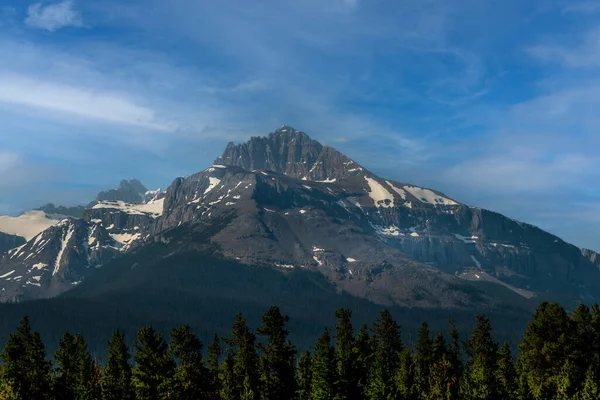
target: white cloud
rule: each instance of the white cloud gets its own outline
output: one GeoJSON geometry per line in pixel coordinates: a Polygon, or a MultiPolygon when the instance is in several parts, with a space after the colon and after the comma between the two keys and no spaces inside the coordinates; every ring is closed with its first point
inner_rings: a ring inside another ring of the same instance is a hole
{"type": "Polygon", "coordinates": [[[177,129],[177,124],[159,120],[152,109],[139,105],[122,95],[80,87],[66,85],[50,82],[35,80],[17,75],[0,75],[0,102],[39,108],[103,122],[145,128],[160,131],[172,132],[177,129]]]}
{"type": "Polygon", "coordinates": [[[28,26],[47,30],[51,32],[66,27],[73,26],[75,27],[83,25],[80,13],[73,9],[74,4],[72,0],[66,0],[61,2],[45,6],[41,3],[36,3],[29,6],[25,22],[28,26]]]}

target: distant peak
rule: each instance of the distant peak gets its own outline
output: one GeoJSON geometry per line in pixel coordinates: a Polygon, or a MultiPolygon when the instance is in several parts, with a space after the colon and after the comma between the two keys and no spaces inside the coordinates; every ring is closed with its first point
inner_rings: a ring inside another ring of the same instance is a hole
{"type": "Polygon", "coordinates": [[[355,175],[363,170],[360,166],[341,153],[332,148],[323,146],[320,142],[312,139],[305,133],[287,125],[284,125],[267,136],[250,138],[247,142],[236,145],[229,143],[222,156],[215,160],[214,164],[237,166],[247,170],[264,170],[273,171],[303,180],[318,180],[341,179],[345,177],[355,175]]]}

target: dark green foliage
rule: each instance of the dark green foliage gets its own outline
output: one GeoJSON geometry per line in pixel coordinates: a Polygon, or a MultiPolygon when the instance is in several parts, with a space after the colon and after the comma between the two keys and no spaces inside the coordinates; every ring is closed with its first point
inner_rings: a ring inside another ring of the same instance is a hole
{"type": "Polygon", "coordinates": [[[133,396],[131,385],[132,369],[129,363],[130,357],[129,349],[125,341],[125,335],[121,330],[115,330],[108,344],[108,356],[107,361],[102,378],[102,396],[103,400],[131,400],[133,396]]]}
{"type": "Polygon", "coordinates": [[[260,398],[260,378],[259,359],[256,350],[256,340],[255,336],[248,327],[244,318],[238,313],[236,317],[230,337],[225,339],[227,346],[226,357],[224,361],[224,368],[222,386],[222,397],[226,399],[257,400],[260,398]]]}
{"type": "Polygon", "coordinates": [[[141,400],[149,400],[171,398],[173,397],[172,379],[175,369],[175,363],[168,351],[168,347],[161,334],[155,331],[153,327],[149,326],[139,330],[134,345],[136,351],[135,356],[135,366],[133,370],[132,383],[136,399],[141,400]]]}
{"type": "Polygon", "coordinates": [[[372,329],[373,357],[369,374],[366,398],[373,400],[385,400],[395,398],[396,392],[396,388],[394,381],[399,360],[399,356],[402,349],[402,344],[400,332],[400,327],[392,317],[388,310],[383,310],[378,317],[374,324],[372,329]]]}
{"type": "Polygon", "coordinates": [[[518,393],[518,378],[514,363],[514,360],[512,356],[510,346],[505,341],[498,354],[498,365],[497,374],[502,398],[509,399],[517,398],[518,393]]]}
{"type": "Polygon", "coordinates": [[[231,332],[224,340],[227,347],[223,355],[219,336],[214,335],[204,357],[202,343],[190,326],[184,325],[171,330],[169,345],[164,341],[161,334],[151,326],[140,329],[134,342],[134,369],[129,365],[130,355],[123,331],[115,331],[108,343],[108,357],[104,368],[94,360],[82,335],[66,332],[57,342],[57,350],[54,355],[55,369],[47,359],[40,335],[32,330],[26,317],[9,338],[2,354],[3,363],[0,367],[0,400],[41,399],[105,400],[166,399],[223,400],[340,400],[344,399],[419,400],[599,400],[600,308],[580,306],[568,315],[559,305],[544,303],[536,311],[520,346],[520,353],[516,363],[507,342],[499,349],[493,336],[490,320],[482,315],[477,316],[472,334],[464,346],[466,356],[463,362],[458,331],[452,323],[447,338],[441,333],[431,334],[428,324],[422,324],[414,349],[402,344],[399,326],[388,311],[382,311],[373,324],[370,332],[364,323],[355,337],[352,325],[352,312],[348,309],[338,309],[333,340],[327,327],[316,342],[313,353],[305,351],[298,358],[294,346],[289,339],[288,319],[277,306],[269,308],[255,334],[238,312],[231,332]]]}
{"type": "Polygon", "coordinates": [[[416,348],[416,360],[415,358],[416,366],[416,390],[420,397],[425,397],[429,390],[429,370],[433,362],[434,357],[433,350],[433,345],[427,323],[423,322],[417,339],[416,348]]]}
{"type": "Polygon", "coordinates": [[[462,397],[466,399],[476,399],[487,400],[502,399],[501,389],[497,376],[497,362],[498,358],[497,349],[497,344],[493,341],[491,331],[491,325],[489,319],[483,315],[478,315],[475,329],[470,339],[466,345],[466,349],[469,356],[462,381],[461,390],[462,397]]]}
{"type": "Polygon", "coordinates": [[[219,362],[222,352],[221,344],[217,334],[215,334],[211,343],[208,348],[206,357],[207,371],[207,387],[206,389],[207,397],[211,399],[218,399],[222,388],[221,385],[221,381],[219,371],[219,362]]]}
{"type": "Polygon", "coordinates": [[[359,357],[359,351],[355,344],[354,332],[352,324],[352,310],[343,308],[337,311],[336,314],[337,320],[335,328],[335,342],[336,346],[335,355],[336,374],[335,393],[335,398],[349,400],[361,398],[361,393],[359,389],[360,378],[359,357]]]}
{"type": "Polygon", "coordinates": [[[314,352],[314,357],[312,361],[312,382],[311,399],[316,400],[333,400],[335,395],[336,370],[335,365],[335,351],[331,344],[330,331],[326,328],[321,336],[317,341],[314,352]]]}
{"type": "Polygon", "coordinates": [[[273,306],[262,316],[262,324],[257,331],[257,335],[267,337],[267,344],[259,346],[262,351],[260,359],[261,372],[262,398],[266,400],[283,400],[294,399],[296,392],[295,365],[296,350],[288,339],[289,332],[286,328],[289,318],[282,315],[278,307],[273,306]]]}
{"type": "Polygon", "coordinates": [[[558,379],[569,356],[573,355],[573,338],[575,333],[572,322],[563,308],[556,304],[542,303],[533,314],[533,319],[528,325],[522,342],[519,347],[519,361],[521,369],[521,373],[527,377],[528,385],[535,399],[542,399],[553,398],[557,395],[558,379]]]}
{"type": "Polygon", "coordinates": [[[50,392],[51,384],[51,375],[52,369],[50,361],[46,360],[46,352],[40,336],[38,332],[32,330],[27,317],[22,320],[15,334],[11,334],[6,343],[2,354],[3,368],[3,378],[15,397],[20,399],[37,400],[43,400],[47,399],[50,392]]]}
{"type": "Polygon", "coordinates": [[[312,393],[312,359],[310,351],[306,351],[301,354],[298,364],[297,371],[297,388],[298,386],[297,399],[300,400],[310,400],[312,393]]]}
{"type": "Polygon", "coordinates": [[[172,381],[173,394],[172,398],[183,400],[197,400],[208,398],[208,393],[204,393],[209,386],[208,381],[209,375],[202,356],[202,350],[203,346],[201,342],[188,325],[183,325],[173,330],[170,335],[170,341],[169,350],[178,362],[172,381]]]}

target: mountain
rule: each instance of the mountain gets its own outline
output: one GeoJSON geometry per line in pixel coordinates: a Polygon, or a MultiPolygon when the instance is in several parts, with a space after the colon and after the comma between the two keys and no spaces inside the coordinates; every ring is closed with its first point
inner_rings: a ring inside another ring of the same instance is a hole
{"type": "MultiPolygon", "coordinates": [[[[477,309],[500,310],[508,305],[526,307],[545,298],[566,301],[596,300],[600,295],[600,272],[596,253],[581,250],[538,228],[484,209],[468,206],[436,190],[380,178],[345,155],[286,125],[265,137],[254,137],[244,144],[229,144],[211,167],[190,176],[175,179],[165,192],[150,192],[138,181],[123,181],[116,190],[104,192],[86,208],[80,221],[68,219],[32,238],[24,246],[6,253],[0,261],[0,298],[8,301],[76,294],[85,297],[87,292],[109,297],[135,291],[142,281],[160,283],[174,279],[191,294],[198,288],[186,281],[186,268],[209,268],[201,257],[215,263],[297,276],[300,271],[320,276],[337,291],[381,305],[433,309],[477,309]]],[[[215,270],[210,282],[220,292],[229,292],[225,271],[215,270]]]]}
{"type": "Polygon", "coordinates": [[[46,215],[55,216],[59,216],[58,219],[66,217],[82,218],[85,210],[85,206],[72,206],[74,207],[55,206],[52,202],[47,204],[35,210],[38,211],[43,211],[46,215]]]}
{"type": "Polygon", "coordinates": [[[26,241],[23,237],[15,235],[5,234],[7,233],[0,232],[0,254],[26,243],[26,241]]]}
{"type": "Polygon", "coordinates": [[[97,195],[96,200],[97,202],[110,201],[121,201],[134,204],[141,203],[145,200],[145,197],[148,190],[140,181],[136,179],[130,180],[122,180],[117,188],[101,192],[97,195]]]}
{"type": "Polygon", "coordinates": [[[94,270],[121,256],[141,238],[146,237],[155,220],[161,213],[164,193],[160,191],[148,191],[144,188],[143,197],[153,196],[147,200],[136,204],[121,201],[94,201],[88,208],[84,208],[80,216],[48,213],[52,211],[70,210],[64,207],[45,206],[40,210],[28,212],[18,217],[0,217],[0,225],[26,235],[27,240],[15,235],[11,241],[9,235],[0,236],[0,245],[6,244],[0,255],[0,298],[4,301],[19,301],[53,297],[74,287],[92,274],[94,270]]]}

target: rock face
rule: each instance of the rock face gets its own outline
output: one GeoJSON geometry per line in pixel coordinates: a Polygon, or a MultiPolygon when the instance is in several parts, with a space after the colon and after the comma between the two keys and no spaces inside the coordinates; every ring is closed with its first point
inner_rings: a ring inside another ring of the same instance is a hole
{"type": "Polygon", "coordinates": [[[3,300],[49,297],[71,287],[97,266],[131,249],[154,243],[168,246],[174,231],[180,239],[169,254],[195,245],[195,233],[199,232],[213,244],[218,254],[251,266],[273,268],[285,273],[299,268],[321,273],[340,290],[380,304],[443,308],[502,307],[503,295],[520,296],[525,299],[537,296],[597,300],[600,295],[600,260],[596,253],[579,249],[544,231],[493,212],[465,205],[435,190],[380,178],[344,155],[311,139],[303,132],[285,126],[264,138],[253,137],[245,144],[230,144],[211,167],[188,177],[175,179],[166,192],[150,192],[135,182],[123,183],[118,190],[104,194],[87,208],[81,220],[64,222],[44,232],[53,237],[51,249],[38,252],[42,238],[34,238],[21,248],[9,252],[0,262],[0,286],[4,284],[3,300]],[[70,243],[72,236],[82,239],[66,248],[67,255],[58,255],[65,242],[70,243]],[[93,231],[97,238],[98,248],[89,243],[93,231]],[[45,268],[53,273],[33,276],[45,268]],[[74,232],[67,241],[68,225],[74,232]],[[29,276],[40,278],[29,285],[29,276]]]}
{"type": "Polygon", "coordinates": [[[85,210],[85,206],[75,206],[71,207],[57,206],[51,203],[49,203],[35,210],[42,211],[48,215],[65,217],[82,218],[85,210]]]}
{"type": "Polygon", "coordinates": [[[216,160],[214,164],[238,166],[247,170],[259,170],[275,172],[303,180],[309,180],[313,181],[339,179],[355,175],[364,170],[361,166],[341,153],[329,147],[325,147],[302,132],[286,126],[284,126],[266,137],[253,137],[247,143],[236,145],[229,143],[223,155],[216,160]]]}
{"type": "Polygon", "coordinates": [[[148,190],[140,181],[136,179],[130,180],[122,180],[117,189],[100,192],[95,200],[99,202],[108,201],[121,201],[129,203],[142,203],[148,190]]]}
{"type": "MultiPolygon", "coordinates": [[[[90,275],[94,270],[120,256],[147,237],[156,220],[162,212],[164,193],[159,190],[151,192],[153,197],[144,202],[135,204],[122,201],[95,201],[85,210],[81,218],[66,217],[61,221],[50,220],[47,216],[58,216],[35,210],[32,215],[26,214],[21,219],[25,221],[27,232],[33,232],[29,241],[21,238],[14,243],[6,239],[7,246],[0,254],[0,300],[5,301],[19,301],[31,299],[52,297],[72,288],[90,275]],[[35,229],[46,224],[51,226],[35,234],[35,229]]],[[[4,236],[0,235],[0,244],[4,236]]]]}
{"type": "Polygon", "coordinates": [[[0,232],[0,254],[24,244],[26,241],[24,238],[16,235],[11,235],[0,232]]]}
{"type": "Polygon", "coordinates": [[[58,224],[44,231],[25,244],[5,253],[0,260],[2,267],[0,271],[0,292],[4,301],[17,301],[25,299],[51,297],[67,290],[80,282],[91,273],[93,269],[114,258],[119,252],[116,241],[99,225],[91,225],[80,219],[65,219],[58,224]]]}

